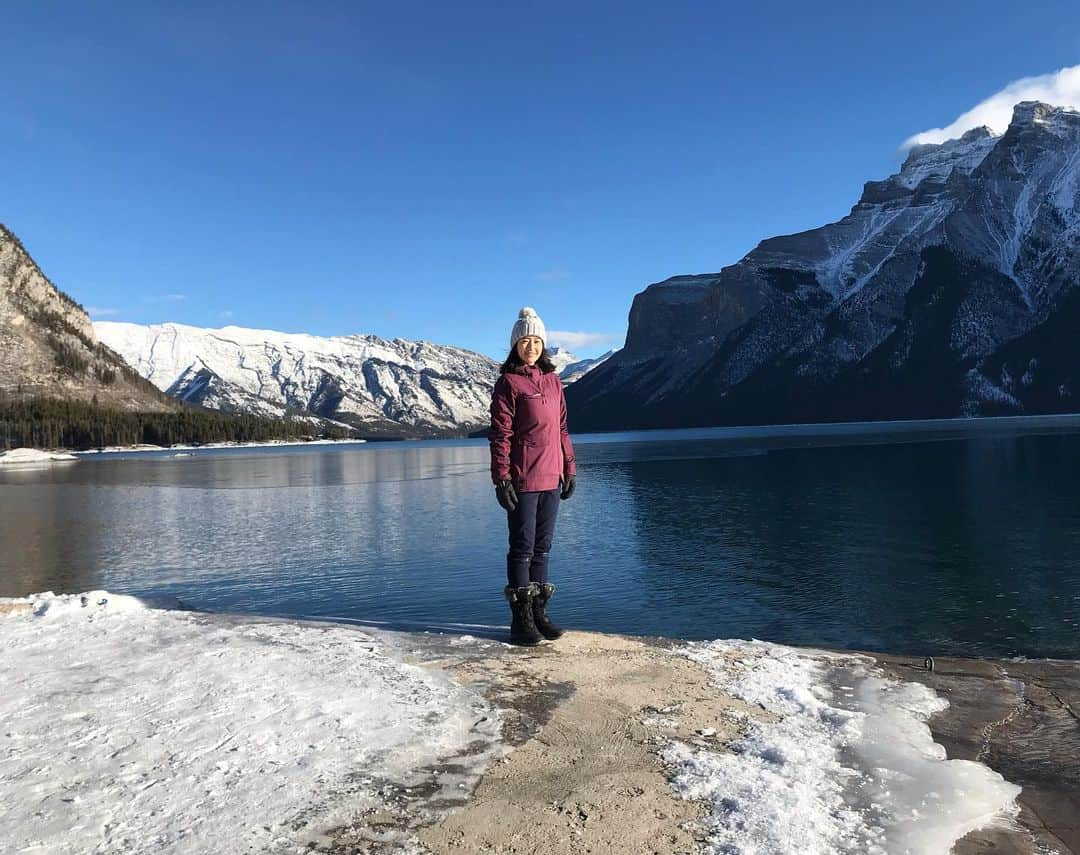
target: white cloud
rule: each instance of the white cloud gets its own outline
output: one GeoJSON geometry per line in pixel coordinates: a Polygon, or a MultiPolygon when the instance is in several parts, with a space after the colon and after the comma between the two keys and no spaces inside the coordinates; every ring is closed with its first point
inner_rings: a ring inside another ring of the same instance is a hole
{"type": "Polygon", "coordinates": [[[105,308],[90,306],[86,307],[87,314],[95,318],[114,316],[118,314],[118,310],[114,308],[105,308]]]}
{"type": "Polygon", "coordinates": [[[585,349],[606,346],[612,343],[616,338],[615,334],[574,331],[567,331],[547,330],[548,345],[564,348],[572,352],[585,349]]]}
{"type": "Polygon", "coordinates": [[[570,277],[570,273],[564,270],[556,269],[537,273],[534,278],[538,281],[548,283],[566,280],[570,277]]]}
{"type": "Polygon", "coordinates": [[[1014,105],[1024,101],[1041,101],[1054,106],[1080,109],[1080,65],[1060,69],[1053,73],[1016,80],[963,114],[946,127],[931,129],[912,136],[901,147],[907,149],[916,144],[939,143],[959,137],[968,130],[985,125],[997,133],[1003,133],[1009,125],[1014,105]]]}

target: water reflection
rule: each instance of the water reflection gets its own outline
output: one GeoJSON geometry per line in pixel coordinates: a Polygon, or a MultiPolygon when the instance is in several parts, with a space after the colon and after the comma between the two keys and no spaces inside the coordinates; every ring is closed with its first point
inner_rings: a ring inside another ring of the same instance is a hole
{"type": "Polygon", "coordinates": [[[642,592],[624,616],[647,633],[660,622],[688,637],[753,636],[795,643],[926,652],[977,653],[983,651],[1076,655],[1080,577],[1076,555],[1080,525],[1067,497],[1076,491],[1076,442],[1060,438],[1014,438],[938,444],[775,451],[762,458],[650,463],[611,467],[611,474],[626,481],[613,489],[634,503],[635,548],[632,589],[642,592]]]}
{"type": "MultiPolygon", "coordinates": [[[[570,625],[612,631],[692,637],[757,637],[802,644],[944,654],[1080,656],[1080,563],[1076,559],[1080,530],[1080,438],[1075,434],[1021,436],[996,433],[945,442],[882,443],[880,436],[839,446],[834,438],[720,436],[603,442],[592,436],[578,443],[579,491],[561,510],[550,572],[559,587],[557,615],[570,625]]],[[[104,458],[30,474],[0,472],[0,595],[102,587],[135,594],[176,596],[195,607],[386,621],[400,625],[504,624],[505,521],[492,496],[484,441],[240,452],[196,452],[193,457],[104,458]]]]}

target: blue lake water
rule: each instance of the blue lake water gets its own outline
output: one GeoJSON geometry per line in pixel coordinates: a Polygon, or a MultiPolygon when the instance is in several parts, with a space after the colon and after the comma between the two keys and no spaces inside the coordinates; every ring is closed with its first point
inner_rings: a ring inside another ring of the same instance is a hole
{"type": "MultiPolygon", "coordinates": [[[[1080,417],[1029,420],[659,432],[578,436],[579,492],[561,507],[552,558],[553,615],[574,628],[687,638],[735,637],[914,654],[1080,658],[1080,417]]],[[[188,458],[162,454],[98,455],[64,467],[0,472],[0,595],[104,589],[139,595],[171,596],[202,609],[344,618],[411,629],[466,625],[505,625],[505,520],[490,487],[486,442],[468,440],[266,449],[199,450],[188,458]]]]}

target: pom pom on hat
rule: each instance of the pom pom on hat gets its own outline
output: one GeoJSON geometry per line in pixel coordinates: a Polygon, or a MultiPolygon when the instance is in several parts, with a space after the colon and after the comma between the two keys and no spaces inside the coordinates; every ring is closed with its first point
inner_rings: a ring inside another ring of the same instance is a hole
{"type": "Polygon", "coordinates": [[[510,347],[514,348],[519,340],[526,336],[533,335],[541,338],[546,348],[546,331],[543,321],[532,307],[526,306],[520,309],[518,317],[512,329],[510,347]]]}

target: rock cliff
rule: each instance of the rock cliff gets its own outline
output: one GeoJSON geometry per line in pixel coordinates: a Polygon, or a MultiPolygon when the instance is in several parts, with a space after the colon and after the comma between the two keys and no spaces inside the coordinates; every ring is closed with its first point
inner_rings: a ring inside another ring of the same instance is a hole
{"type": "Polygon", "coordinates": [[[162,411],[179,407],[131,370],[116,353],[97,340],[91,321],[82,307],[59,289],[45,276],[14,234],[0,224],[0,399],[13,400],[35,397],[94,402],[126,410],[162,411]]]}

